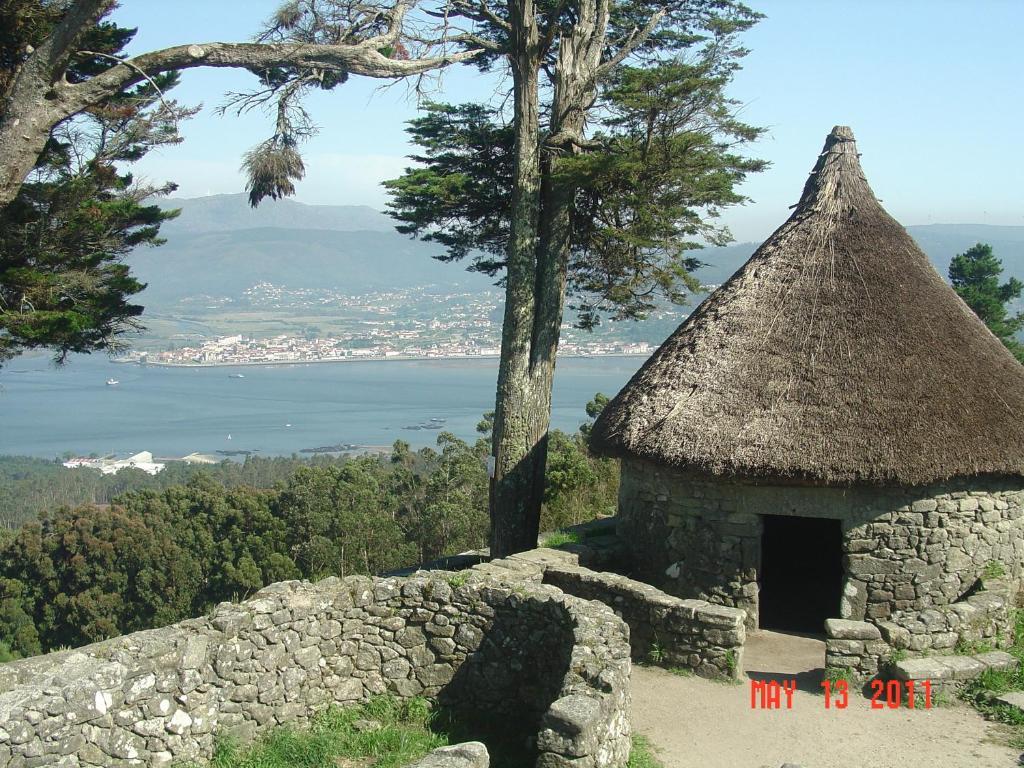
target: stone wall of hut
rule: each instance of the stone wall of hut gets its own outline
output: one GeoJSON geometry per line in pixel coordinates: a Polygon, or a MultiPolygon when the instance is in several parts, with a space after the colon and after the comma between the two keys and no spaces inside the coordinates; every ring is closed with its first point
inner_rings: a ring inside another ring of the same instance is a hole
{"type": "Polygon", "coordinates": [[[619,534],[631,554],[633,575],[681,597],[695,597],[747,610],[749,629],[758,626],[757,576],[761,553],[762,515],[789,515],[842,520],[844,588],[837,618],[872,621],[909,620],[928,609],[956,604],[971,595],[990,562],[1000,562],[1009,582],[1019,586],[1024,575],[1024,482],[994,479],[919,488],[842,488],[727,481],[708,475],[684,472],[640,459],[624,459],[619,506],[619,534]]]}

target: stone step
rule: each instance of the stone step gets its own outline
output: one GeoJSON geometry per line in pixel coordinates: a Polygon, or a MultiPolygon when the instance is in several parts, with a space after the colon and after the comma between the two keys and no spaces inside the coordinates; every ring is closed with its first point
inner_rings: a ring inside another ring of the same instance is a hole
{"type": "Polygon", "coordinates": [[[998,671],[1009,671],[1017,668],[1018,662],[1015,656],[1003,651],[993,651],[981,654],[977,654],[973,657],[987,666],[998,671]]]}
{"type": "Polygon", "coordinates": [[[987,669],[1008,670],[1015,668],[1018,662],[1012,655],[1001,651],[993,651],[973,656],[936,656],[903,660],[893,666],[893,676],[902,680],[965,681],[976,678],[987,669]]]}
{"type": "Polygon", "coordinates": [[[1020,711],[1024,711],[1024,692],[1018,691],[1013,691],[995,697],[995,701],[1002,703],[1015,708],[1020,711]]]}

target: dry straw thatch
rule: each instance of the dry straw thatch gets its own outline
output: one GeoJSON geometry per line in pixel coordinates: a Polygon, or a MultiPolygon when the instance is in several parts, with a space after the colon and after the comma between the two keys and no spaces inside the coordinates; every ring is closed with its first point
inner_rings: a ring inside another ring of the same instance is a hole
{"type": "Polygon", "coordinates": [[[1024,474],[1024,369],[936,272],[907,232],[882,209],[863,175],[851,130],[841,126],[833,129],[792,215],[730,280],[708,297],[610,402],[594,427],[594,445],[605,454],[642,456],[664,464],[713,473],[828,483],[893,483],[915,485],[957,477],[1024,474]]]}

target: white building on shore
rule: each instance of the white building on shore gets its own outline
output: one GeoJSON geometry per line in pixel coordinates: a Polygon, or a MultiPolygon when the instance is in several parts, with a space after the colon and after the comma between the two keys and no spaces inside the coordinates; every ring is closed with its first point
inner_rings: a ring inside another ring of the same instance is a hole
{"type": "Polygon", "coordinates": [[[69,468],[77,468],[84,467],[98,470],[104,474],[115,474],[123,469],[130,468],[138,469],[154,476],[165,468],[167,464],[160,462],[155,462],[152,453],[148,451],[144,451],[123,459],[76,457],[63,462],[63,466],[69,468]]]}

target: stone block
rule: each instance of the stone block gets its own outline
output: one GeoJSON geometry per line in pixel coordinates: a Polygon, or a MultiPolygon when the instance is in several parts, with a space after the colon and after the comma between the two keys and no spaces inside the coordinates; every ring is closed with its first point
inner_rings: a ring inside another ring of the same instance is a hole
{"type": "Polygon", "coordinates": [[[982,663],[988,668],[1000,671],[1008,671],[1016,669],[1019,661],[1009,653],[1002,651],[991,651],[984,653],[974,655],[974,659],[982,663]]]}
{"type": "Polygon", "coordinates": [[[946,664],[938,657],[927,658],[907,659],[893,664],[893,675],[900,680],[933,680],[942,681],[954,679],[954,669],[946,664]]]}
{"type": "Polygon", "coordinates": [[[860,656],[864,651],[864,641],[856,640],[833,639],[831,638],[826,641],[826,648],[828,653],[855,656],[860,656]]]}
{"type": "Polygon", "coordinates": [[[864,616],[867,602],[867,590],[866,585],[862,580],[848,579],[844,586],[840,604],[840,613],[842,617],[853,620],[859,620],[864,616]]]}
{"type": "Polygon", "coordinates": [[[872,623],[832,618],[825,621],[826,635],[831,638],[846,640],[874,640],[882,637],[879,629],[872,623]]]}
{"type": "Polygon", "coordinates": [[[948,656],[942,658],[942,662],[952,670],[952,679],[957,680],[970,680],[980,675],[986,668],[986,664],[968,656],[948,656]]]}
{"type": "Polygon", "coordinates": [[[466,742],[459,744],[436,749],[420,760],[406,767],[408,768],[489,768],[489,755],[485,745],[479,742],[466,742]]]}

